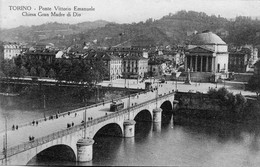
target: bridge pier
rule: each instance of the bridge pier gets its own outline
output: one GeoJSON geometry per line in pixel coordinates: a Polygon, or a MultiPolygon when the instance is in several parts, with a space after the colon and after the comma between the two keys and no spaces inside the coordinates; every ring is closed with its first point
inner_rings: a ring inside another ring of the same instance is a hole
{"type": "Polygon", "coordinates": [[[153,122],[153,131],[157,132],[161,132],[161,122],[153,122]]]}
{"type": "Polygon", "coordinates": [[[133,120],[126,120],[123,125],[124,125],[124,137],[126,138],[130,137],[134,137],[135,135],[135,123],[137,123],[133,120]]]}
{"type": "Polygon", "coordinates": [[[177,106],[179,102],[178,100],[174,100],[173,103],[173,110],[176,110],[177,108],[177,106]]]}
{"type": "Polygon", "coordinates": [[[153,122],[161,122],[162,118],[161,119],[162,115],[162,109],[160,108],[156,108],[154,109],[153,110],[153,122]]]}
{"type": "Polygon", "coordinates": [[[93,148],[94,140],[90,138],[82,138],[84,139],[79,139],[76,145],[77,145],[77,161],[80,162],[84,162],[91,161],[93,158],[93,148]]]}

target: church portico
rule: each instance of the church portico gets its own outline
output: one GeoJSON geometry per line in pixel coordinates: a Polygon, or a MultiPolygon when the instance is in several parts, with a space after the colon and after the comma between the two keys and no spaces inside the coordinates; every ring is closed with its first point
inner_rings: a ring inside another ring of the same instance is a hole
{"type": "Polygon", "coordinates": [[[193,81],[197,81],[206,82],[211,81],[215,82],[217,77],[215,77],[227,72],[228,66],[227,68],[228,62],[228,56],[227,47],[226,43],[215,34],[207,31],[199,34],[196,34],[191,43],[188,47],[188,49],[185,54],[185,70],[187,73],[189,69],[191,73],[191,80],[193,81]]]}

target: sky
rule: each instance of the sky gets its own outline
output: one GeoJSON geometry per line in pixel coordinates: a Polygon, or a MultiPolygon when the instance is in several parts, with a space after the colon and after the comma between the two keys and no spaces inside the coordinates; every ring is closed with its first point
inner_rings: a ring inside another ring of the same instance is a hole
{"type": "Polygon", "coordinates": [[[159,19],[166,15],[182,10],[190,11],[191,10],[200,12],[204,12],[209,15],[219,15],[226,18],[234,18],[237,16],[260,16],[260,0],[0,0],[0,28],[14,28],[22,25],[25,26],[38,25],[50,22],[68,23],[72,24],[87,21],[104,20],[119,23],[130,23],[144,21],[149,18],[159,19]],[[69,11],[56,11],[55,10],[54,6],[58,6],[72,9],[69,11]],[[74,9],[75,5],[78,8],[92,8],[92,11],[80,11],[74,9]],[[65,15],[60,17],[55,16],[51,16],[51,12],[61,13],[65,15]],[[73,15],[68,17],[68,12],[73,15]],[[73,13],[77,13],[76,17],[73,13]]]}

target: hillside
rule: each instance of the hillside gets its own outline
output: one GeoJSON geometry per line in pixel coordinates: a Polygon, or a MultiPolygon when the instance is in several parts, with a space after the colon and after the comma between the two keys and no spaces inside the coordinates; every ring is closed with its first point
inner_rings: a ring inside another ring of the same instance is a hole
{"type": "Polygon", "coordinates": [[[65,24],[54,22],[52,22],[36,26],[31,26],[29,27],[25,26],[21,26],[14,28],[10,29],[6,29],[0,30],[0,41],[9,41],[28,42],[32,42],[46,40],[57,39],[55,40],[61,39],[65,39],[63,38],[67,35],[73,34],[77,34],[81,32],[86,31],[90,29],[94,29],[100,27],[102,27],[109,23],[109,22],[101,20],[96,20],[98,21],[90,22],[86,22],[75,24],[65,24]]]}
{"type": "Polygon", "coordinates": [[[240,45],[249,44],[260,45],[260,20],[240,16],[231,20],[215,15],[210,16],[202,12],[186,11],[179,11],[179,12],[165,16],[160,19],[156,20],[150,18],[143,22],[128,24],[120,24],[103,21],[87,22],[70,25],[71,24],[49,23],[38,26],[26,27],[21,26],[17,28],[2,31],[1,33],[0,40],[11,41],[34,41],[51,42],[58,46],[69,46],[73,44],[80,43],[80,44],[87,43],[93,46],[106,46],[131,45],[151,46],[158,45],[175,45],[184,44],[189,41],[189,37],[194,31],[201,32],[205,30],[209,30],[217,34],[225,41],[229,44],[240,45]]]}

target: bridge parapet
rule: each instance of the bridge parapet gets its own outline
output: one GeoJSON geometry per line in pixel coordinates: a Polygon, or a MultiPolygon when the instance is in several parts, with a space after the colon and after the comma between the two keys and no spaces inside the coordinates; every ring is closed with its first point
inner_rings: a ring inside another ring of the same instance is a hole
{"type": "MultiPolygon", "coordinates": [[[[38,146],[49,142],[51,141],[67,135],[80,130],[84,129],[84,125],[82,124],[78,125],[77,125],[71,128],[62,130],[63,131],[56,132],[40,138],[38,138],[32,141],[29,141],[25,143],[12,147],[8,149],[7,150],[7,157],[11,156],[15,154],[17,154],[24,151],[38,146]]],[[[4,155],[0,155],[0,159],[4,159],[5,157],[4,155]]]]}
{"type": "MultiPolygon", "coordinates": [[[[130,96],[128,95],[125,96],[109,100],[91,105],[83,107],[68,111],[61,113],[58,114],[58,116],[62,116],[67,115],[70,113],[71,114],[73,114],[80,111],[92,108],[103,105],[103,104],[112,103],[110,102],[120,100],[126,98],[127,98],[130,96]]],[[[33,121],[37,121],[38,123],[50,120],[51,116],[53,119],[57,116],[55,115],[51,115],[45,118],[36,119],[33,121]]],[[[19,128],[27,126],[31,126],[32,124],[32,122],[25,122],[27,123],[23,123],[19,125],[19,128]]],[[[131,97],[134,96],[145,93],[148,91],[143,91],[138,93],[132,94],[130,95],[131,97]]],[[[10,128],[6,129],[8,130],[12,130],[11,126],[10,128]]],[[[0,132],[4,132],[4,130],[0,131],[0,132]]]]}

